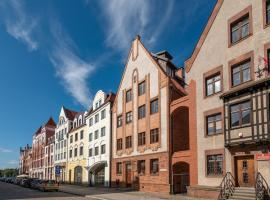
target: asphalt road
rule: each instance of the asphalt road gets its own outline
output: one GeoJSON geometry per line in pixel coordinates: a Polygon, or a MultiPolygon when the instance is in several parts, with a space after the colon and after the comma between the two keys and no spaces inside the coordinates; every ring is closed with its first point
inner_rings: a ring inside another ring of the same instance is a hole
{"type": "Polygon", "coordinates": [[[23,188],[23,187],[11,184],[0,182],[0,200],[13,200],[18,199],[18,200],[22,199],[33,200],[88,200],[86,199],[90,200],[89,198],[85,198],[64,193],[60,192],[43,192],[27,188],[23,188]]]}

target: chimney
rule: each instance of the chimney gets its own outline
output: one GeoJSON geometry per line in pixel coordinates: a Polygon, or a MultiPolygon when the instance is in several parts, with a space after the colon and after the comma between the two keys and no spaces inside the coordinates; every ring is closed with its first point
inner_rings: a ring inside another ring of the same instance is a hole
{"type": "Polygon", "coordinates": [[[172,56],[168,51],[164,50],[165,51],[162,51],[155,54],[161,58],[164,58],[170,60],[174,59],[173,58],[172,56]]]}

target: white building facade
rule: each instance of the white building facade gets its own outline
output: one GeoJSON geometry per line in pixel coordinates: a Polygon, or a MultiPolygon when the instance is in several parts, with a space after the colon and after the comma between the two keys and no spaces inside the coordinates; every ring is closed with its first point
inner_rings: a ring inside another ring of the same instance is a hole
{"type": "Polygon", "coordinates": [[[89,141],[88,146],[88,160],[89,182],[88,180],[90,186],[100,186],[109,187],[110,183],[111,155],[111,109],[113,101],[114,101],[115,95],[111,93],[107,94],[100,90],[96,94],[93,101],[93,106],[88,113],[86,120],[88,140],[89,141]]]}
{"type": "Polygon", "coordinates": [[[59,174],[55,173],[56,180],[63,182],[67,181],[66,180],[67,168],[67,149],[68,151],[67,142],[67,135],[73,125],[73,120],[77,112],[67,109],[64,107],[62,107],[60,113],[59,118],[56,129],[55,130],[55,143],[54,160],[54,164],[55,168],[60,168],[60,172],[59,174]]]}

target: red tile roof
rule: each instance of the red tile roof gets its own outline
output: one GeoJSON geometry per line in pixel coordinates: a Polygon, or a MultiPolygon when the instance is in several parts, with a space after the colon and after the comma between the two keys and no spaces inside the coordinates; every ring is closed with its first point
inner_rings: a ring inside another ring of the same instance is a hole
{"type": "Polygon", "coordinates": [[[71,120],[73,120],[78,112],[74,111],[71,110],[64,107],[63,108],[67,118],[71,120]]]}

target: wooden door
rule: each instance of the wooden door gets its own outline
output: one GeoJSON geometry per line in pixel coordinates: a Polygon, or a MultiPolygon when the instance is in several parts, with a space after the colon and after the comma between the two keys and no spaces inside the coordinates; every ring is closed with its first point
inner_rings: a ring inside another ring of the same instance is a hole
{"type": "Polygon", "coordinates": [[[252,156],[241,156],[235,158],[236,170],[236,176],[237,185],[241,187],[253,187],[255,183],[255,179],[254,162],[254,157],[252,156]]]}
{"type": "Polygon", "coordinates": [[[127,187],[131,187],[131,182],[132,184],[131,179],[131,163],[126,163],[126,185],[127,187]]]}

